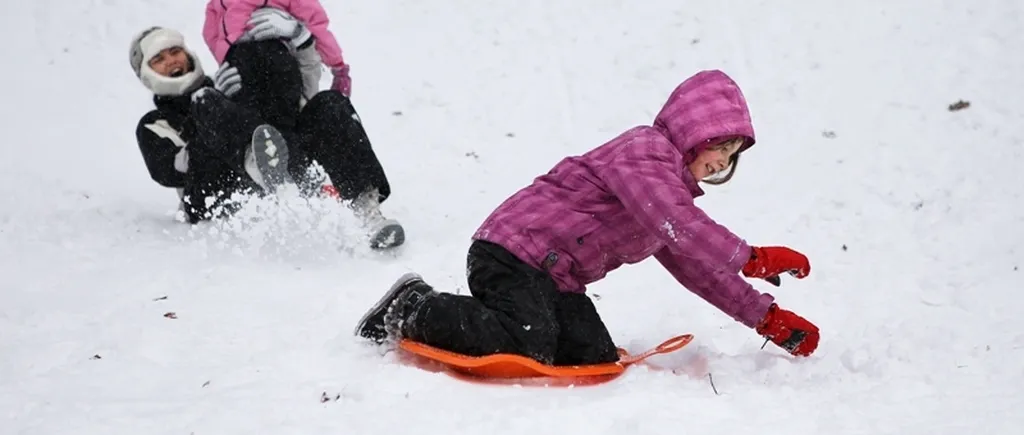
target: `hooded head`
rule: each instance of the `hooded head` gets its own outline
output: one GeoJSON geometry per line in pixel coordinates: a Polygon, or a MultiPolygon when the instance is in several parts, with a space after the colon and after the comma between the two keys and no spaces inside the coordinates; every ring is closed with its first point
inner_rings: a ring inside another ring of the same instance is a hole
{"type": "Polygon", "coordinates": [[[743,139],[743,143],[739,148],[737,154],[752,146],[755,141],[754,132],[746,101],[739,87],[729,76],[717,69],[699,72],[678,85],[656,117],[654,125],[664,131],[683,156],[686,164],[693,162],[699,153],[706,148],[737,137],[743,139]]]}
{"type": "Polygon", "coordinates": [[[174,96],[183,95],[196,88],[202,83],[205,76],[201,64],[195,54],[187,47],[181,34],[174,30],[155,26],[138,33],[132,40],[129,54],[131,67],[144,86],[158,96],[174,96]],[[186,72],[176,76],[162,75],[151,68],[150,63],[156,56],[167,50],[176,47],[185,51],[189,59],[189,65],[186,72]]]}

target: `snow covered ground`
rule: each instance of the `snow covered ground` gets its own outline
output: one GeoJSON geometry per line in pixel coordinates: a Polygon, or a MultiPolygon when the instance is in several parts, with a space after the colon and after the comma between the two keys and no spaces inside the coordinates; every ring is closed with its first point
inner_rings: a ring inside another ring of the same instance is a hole
{"type": "Polygon", "coordinates": [[[408,244],[392,254],[374,254],[352,239],[350,214],[326,204],[252,228],[238,224],[189,226],[173,221],[176,195],[150,181],[134,141],[135,124],[152,102],[127,65],[128,40],[145,26],[158,24],[181,29],[211,75],[216,68],[200,37],[204,2],[163,0],[38,0],[7,4],[0,28],[4,41],[0,199],[0,434],[289,434],[480,433],[951,434],[1019,434],[1024,426],[1024,284],[1024,187],[1018,172],[1024,165],[1024,6],[1016,0],[953,1],[887,0],[801,2],[793,0],[610,1],[324,0],[353,71],[354,99],[395,190],[384,211],[407,225],[408,244]],[[618,271],[593,288],[601,312],[620,346],[639,351],[678,333],[695,333],[695,341],[680,352],[650,360],[673,371],[634,369],[609,385],[573,389],[484,387],[401,364],[393,352],[383,355],[350,335],[355,321],[400,274],[414,269],[442,290],[464,291],[464,260],[470,234],[495,205],[566,155],[582,153],[635,124],[649,124],[676,83],[705,68],[721,68],[738,80],[750,102],[759,143],[746,155],[732,184],[708,189],[700,203],[714,217],[753,244],[793,246],[810,256],[813,274],[805,281],[785,280],[782,288],[757,285],[822,328],[822,344],[812,359],[794,360],[685,290],[653,261],[618,271]],[[950,103],[970,101],[967,109],[949,111],[950,103]]]}

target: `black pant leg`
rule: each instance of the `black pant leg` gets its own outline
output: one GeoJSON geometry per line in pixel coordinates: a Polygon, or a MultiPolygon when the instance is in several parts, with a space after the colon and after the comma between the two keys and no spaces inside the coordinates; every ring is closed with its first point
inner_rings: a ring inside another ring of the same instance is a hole
{"type": "Polygon", "coordinates": [[[215,157],[222,160],[235,170],[244,173],[244,156],[252,141],[252,132],[264,122],[257,113],[231,101],[218,91],[211,89],[204,89],[197,92],[190,107],[191,115],[196,127],[196,137],[189,145],[190,154],[194,151],[208,157],[215,157]]]}
{"type": "Polygon", "coordinates": [[[186,175],[182,201],[184,210],[187,220],[191,223],[230,216],[238,210],[238,204],[230,200],[235,193],[251,194],[257,191],[258,186],[245,174],[238,171],[218,156],[211,155],[198,148],[189,152],[189,170],[186,175]]]}
{"type": "Polygon", "coordinates": [[[555,283],[546,274],[530,267],[499,246],[479,241],[471,245],[467,261],[469,286],[472,296],[444,293],[424,300],[420,306],[406,321],[402,327],[402,333],[407,338],[437,347],[464,354],[478,356],[497,353],[511,353],[523,355],[548,364],[554,364],[559,334],[559,328],[556,316],[556,299],[558,295],[555,283]]]}
{"type": "Polygon", "coordinates": [[[555,360],[555,365],[572,365],[605,363],[619,361],[617,349],[606,326],[597,311],[592,301],[587,295],[579,293],[560,293],[556,306],[556,314],[560,328],[560,332],[555,360]]]}
{"type": "Polygon", "coordinates": [[[371,189],[377,189],[381,203],[390,195],[390,186],[384,170],[373,149],[367,134],[350,100],[338,91],[326,90],[318,93],[305,105],[299,115],[298,130],[303,142],[303,149],[322,166],[343,199],[350,200],[371,189]]]}
{"type": "Polygon", "coordinates": [[[229,199],[236,193],[250,194],[257,192],[258,186],[244,170],[244,156],[251,143],[252,131],[262,122],[256,114],[230,101],[214,89],[205,89],[197,92],[190,107],[190,113],[195,129],[195,135],[188,145],[189,169],[186,175],[182,201],[187,219],[191,223],[225,217],[234,213],[239,208],[229,199]]]}
{"type": "Polygon", "coordinates": [[[236,43],[230,49],[225,58],[225,62],[237,68],[241,79],[241,90],[231,98],[250,110],[256,111],[264,121],[282,131],[294,129],[297,121],[302,93],[302,77],[298,62],[283,41],[276,40],[259,41],[236,43]]]}

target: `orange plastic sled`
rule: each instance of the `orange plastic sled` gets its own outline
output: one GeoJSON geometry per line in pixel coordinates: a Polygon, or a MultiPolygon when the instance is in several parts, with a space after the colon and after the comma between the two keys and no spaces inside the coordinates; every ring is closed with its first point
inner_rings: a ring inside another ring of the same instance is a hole
{"type": "Polygon", "coordinates": [[[653,355],[673,352],[689,344],[693,339],[693,334],[685,334],[667,340],[656,347],[640,354],[632,355],[622,348],[618,348],[620,360],[613,363],[586,365],[560,366],[547,365],[524,356],[512,354],[495,354],[483,356],[469,356],[441,349],[410,340],[402,340],[399,344],[399,349],[441,364],[450,370],[449,374],[464,380],[489,383],[539,383],[546,386],[557,385],[587,385],[606,382],[619,376],[630,366],[640,362],[653,355]]]}

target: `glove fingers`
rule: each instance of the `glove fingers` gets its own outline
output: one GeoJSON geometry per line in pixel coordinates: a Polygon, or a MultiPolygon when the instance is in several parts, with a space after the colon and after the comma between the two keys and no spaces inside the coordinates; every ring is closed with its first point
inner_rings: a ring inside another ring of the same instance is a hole
{"type": "Polygon", "coordinates": [[[229,75],[224,77],[220,80],[215,83],[215,86],[219,89],[225,94],[230,95],[237,91],[241,89],[241,79],[239,75],[235,74],[233,75],[229,75]]]}
{"type": "Polygon", "coordinates": [[[264,17],[270,17],[275,16],[285,18],[289,17],[290,15],[285,13],[285,12],[275,8],[265,7],[266,8],[261,8],[252,13],[250,17],[257,17],[255,16],[264,17]]]}
{"type": "Polygon", "coordinates": [[[236,69],[228,64],[226,62],[215,74],[214,79],[215,85],[219,85],[226,77],[237,72],[238,71],[231,71],[236,69]]]}
{"type": "Polygon", "coordinates": [[[265,19],[273,13],[271,9],[262,8],[257,10],[250,15],[250,21],[256,19],[265,19]]]}
{"type": "Polygon", "coordinates": [[[253,39],[259,41],[259,40],[272,39],[280,37],[278,29],[271,26],[263,26],[265,27],[254,28],[251,32],[253,39]]]}
{"type": "Polygon", "coordinates": [[[247,23],[248,25],[253,26],[261,25],[267,23],[270,19],[270,17],[263,15],[258,15],[258,13],[254,13],[250,18],[247,23]]]}
{"type": "Polygon", "coordinates": [[[219,83],[221,86],[225,86],[240,85],[241,83],[241,77],[237,75],[232,75],[227,77],[219,83]]]}
{"type": "Polygon", "coordinates": [[[274,28],[273,24],[265,21],[251,21],[247,23],[250,27],[247,33],[254,33],[258,31],[265,31],[269,29],[273,29],[274,28]]]}
{"type": "Polygon", "coordinates": [[[220,70],[216,74],[214,82],[217,89],[221,91],[225,95],[230,96],[241,90],[241,79],[240,75],[235,67],[224,64],[220,70]]]}
{"type": "Polygon", "coordinates": [[[241,86],[241,78],[236,74],[226,77],[218,83],[218,87],[219,86],[223,88],[234,86],[241,86]]]}
{"type": "Polygon", "coordinates": [[[234,67],[227,63],[223,63],[220,67],[215,74],[215,82],[219,81],[228,76],[237,74],[237,68],[234,67]]]}

